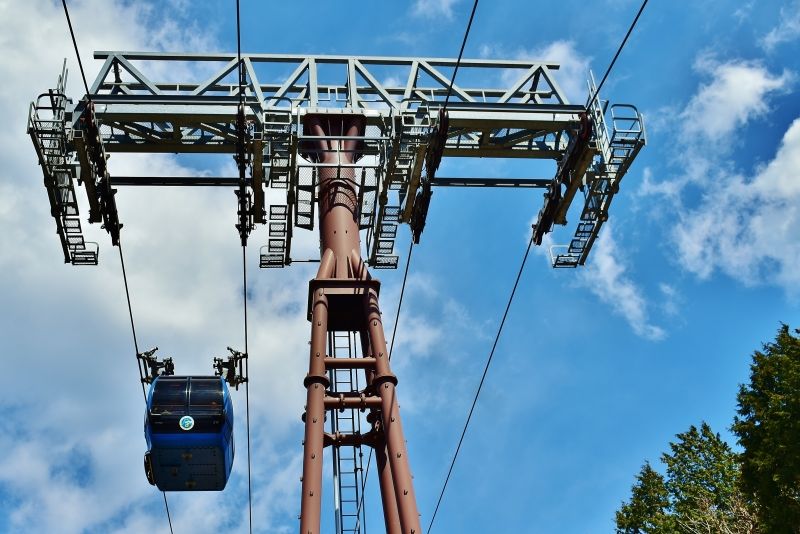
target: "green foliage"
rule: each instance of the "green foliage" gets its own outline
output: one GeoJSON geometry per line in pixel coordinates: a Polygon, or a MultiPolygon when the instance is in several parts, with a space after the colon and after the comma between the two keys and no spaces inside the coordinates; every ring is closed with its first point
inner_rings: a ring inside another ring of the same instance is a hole
{"type": "Polygon", "coordinates": [[[745,452],[738,456],[706,423],[680,434],[661,459],[666,468],[664,477],[646,463],[636,478],[630,501],[623,503],[616,515],[617,532],[625,534],[719,533],[730,534],[800,534],[800,337],[791,334],[787,325],[782,325],[774,342],[764,344],[762,351],[754,352],[749,385],[739,386],[738,407],[732,428],[745,452]]]}
{"type": "Polygon", "coordinates": [[[737,456],[719,434],[713,432],[708,424],[703,422],[699,429],[692,425],[687,432],[676,435],[678,441],[670,443],[671,454],[666,453],[661,456],[667,472],[666,486],[670,496],[671,506],[670,511],[678,532],[747,533],[756,531],[751,511],[740,490],[740,469],[737,456]]]}
{"type": "Polygon", "coordinates": [[[672,509],[677,516],[688,520],[693,518],[698,514],[706,515],[710,511],[723,514],[730,508],[730,504],[738,495],[737,485],[739,476],[739,470],[736,456],[728,445],[717,434],[713,433],[708,424],[703,422],[699,430],[693,424],[687,432],[676,435],[678,441],[670,443],[671,454],[662,454],[662,460],[666,466],[667,477],[666,486],[671,497],[672,509]],[[707,509],[701,508],[701,503],[707,503],[707,509]]]}
{"type": "Polygon", "coordinates": [[[646,462],[637,476],[636,481],[632,488],[632,495],[629,503],[624,503],[616,515],[617,533],[624,534],[661,533],[667,520],[666,511],[670,504],[667,491],[663,477],[646,462]]]}
{"type": "Polygon", "coordinates": [[[742,457],[742,484],[745,492],[753,496],[759,507],[759,516],[766,532],[779,534],[800,532],[800,338],[791,334],[787,325],[781,326],[774,343],[765,344],[762,351],[754,352],[749,385],[741,385],[737,398],[738,408],[732,429],[744,450],[742,457]]]}
{"type": "Polygon", "coordinates": [[[616,516],[617,533],[626,534],[721,533],[740,534],[753,533],[757,531],[751,511],[739,489],[740,472],[736,455],[724,441],[704,422],[699,429],[693,426],[686,432],[677,435],[677,441],[670,443],[670,452],[662,455],[662,461],[666,467],[666,477],[662,477],[647,464],[642,468],[632,489],[631,501],[623,504],[616,516]]]}

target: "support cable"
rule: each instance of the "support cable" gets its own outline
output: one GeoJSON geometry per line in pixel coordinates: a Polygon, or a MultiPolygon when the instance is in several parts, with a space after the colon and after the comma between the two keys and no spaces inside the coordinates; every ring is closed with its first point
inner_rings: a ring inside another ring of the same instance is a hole
{"type": "Polygon", "coordinates": [[[586,107],[587,110],[591,108],[608,76],[615,64],[619,56],[632,32],[649,0],[644,0],[628,30],[617,50],[602,79],[586,107]]]}
{"type": "Polygon", "coordinates": [[[436,516],[441,503],[456,461],[462,445],[481,391],[483,386],[505,323],[522,274],[532,245],[534,241],[532,236],[528,244],[518,272],[490,352],[488,357],[477,389],[474,397],[465,423],[447,474],[444,482],[434,511],[427,529],[427,534],[430,534],[436,516]]]}
{"type": "Polygon", "coordinates": [[[475,0],[471,12],[465,32],[462,42],[459,54],[448,89],[443,109],[446,109],[447,105],[448,105],[454,83],[455,78],[458,71],[465,47],[467,40],[478,4],[478,0],[475,0]]]}
{"type": "MultiPolygon", "coordinates": [[[[478,4],[479,0],[475,0],[467,24],[454,70],[450,80],[446,97],[442,110],[442,114],[444,114],[448,105],[454,83],[460,64],[478,4]]],[[[392,338],[389,350],[389,361],[391,361],[400,315],[413,249],[414,239],[412,239],[409,248],[408,256],[406,265],[392,334],[392,338]]],[[[362,484],[362,490],[357,512],[357,518],[363,506],[364,496],[364,491],[370,470],[372,456],[374,451],[370,449],[365,473],[362,484]]]]}
{"type": "Polygon", "coordinates": [[[66,0],[62,0],[62,3],[67,21],[72,41],[75,51],[79,67],[83,82],[86,92],[87,98],[91,101],[90,93],[82,63],[75,35],[69,14],[67,5],[66,0]]]}
{"type": "Polygon", "coordinates": [[[410,244],[407,259],[401,290],[392,333],[392,340],[390,346],[388,358],[391,361],[400,315],[407,280],[412,254],[414,244],[412,239],[410,244]]]}
{"type": "MultiPolygon", "coordinates": [[[[243,236],[242,243],[243,302],[244,318],[244,331],[245,351],[244,366],[246,406],[247,463],[248,481],[248,520],[249,532],[252,534],[252,493],[251,470],[251,450],[249,404],[249,346],[247,300],[246,238],[243,236]]],[[[240,1],[236,0],[236,20],[239,98],[239,104],[237,114],[238,143],[240,190],[240,210],[244,210],[245,206],[242,202],[245,194],[244,183],[246,171],[246,164],[244,156],[244,89],[245,82],[241,54],[241,30],[240,1]]],[[[239,230],[246,237],[244,226],[239,230]]]]}
{"type": "MultiPolygon", "coordinates": [[[[119,252],[120,261],[124,284],[133,340],[143,397],[146,406],[146,394],[144,384],[144,378],[141,365],[139,361],[139,351],[134,319],[132,309],[130,293],[125,266],[121,240],[117,244],[119,252]]],[[[78,63],[86,94],[87,101],[91,102],[91,96],[81,59],[74,30],[71,21],[66,0],[62,0],[65,15],[68,25],[71,38],[78,63]]],[[[165,492],[162,491],[163,498],[170,531],[171,534],[174,533],[168,501],[165,492]]]]}
{"type": "Polygon", "coordinates": [[[252,533],[252,496],[251,473],[250,423],[249,412],[249,349],[248,342],[249,338],[248,333],[247,294],[246,246],[242,246],[243,288],[244,327],[245,350],[244,368],[244,375],[246,378],[245,385],[246,407],[247,460],[248,478],[248,506],[249,532],[252,533]]]}
{"type": "Polygon", "coordinates": [[[166,512],[169,526],[171,534],[174,534],[169,507],[167,499],[166,494],[163,490],[162,493],[166,512]]]}
{"type": "Polygon", "coordinates": [[[122,247],[120,239],[118,247],[120,261],[124,284],[131,328],[135,351],[137,361],[137,365],[142,389],[143,399],[146,404],[145,380],[139,358],[139,350],[138,343],[132,309],[130,293],[127,278],[122,247]]]}
{"type": "MultiPolygon", "coordinates": [[[[411,239],[407,259],[398,305],[396,312],[388,358],[391,361],[401,309],[411,260],[414,243],[411,239]]],[[[370,469],[374,449],[370,447],[367,464],[361,486],[361,494],[356,512],[357,522],[360,521],[360,513],[363,507],[365,489],[370,469]]],[[[358,529],[358,522],[356,527],[358,529]]]]}
{"type": "Polygon", "coordinates": [[[236,6],[237,14],[236,12],[237,35],[237,55],[238,63],[239,85],[240,90],[239,95],[240,104],[243,104],[243,94],[241,91],[244,85],[242,65],[241,52],[240,9],[240,1],[236,0],[236,6]]]}
{"type": "Polygon", "coordinates": [[[445,100],[439,112],[437,121],[427,145],[424,158],[426,173],[420,180],[420,186],[417,190],[409,223],[411,227],[413,241],[418,243],[425,226],[432,193],[431,187],[435,179],[435,173],[441,162],[448,139],[449,127],[449,121],[447,113],[447,109],[468,37],[474,18],[478,4],[478,0],[474,0],[471,12],[461,45],[459,53],[448,87],[445,100]]]}
{"type": "MultiPolygon", "coordinates": [[[[134,319],[133,314],[129,286],[127,278],[121,238],[118,243],[118,249],[125,290],[128,309],[135,352],[142,390],[143,398],[145,405],[147,404],[145,388],[144,386],[145,380],[142,373],[142,369],[139,358],[139,351],[134,319]]],[[[171,534],[174,533],[171,519],[171,515],[165,491],[162,491],[165,509],[171,534]]]]}
{"type": "MultiPolygon", "coordinates": [[[[434,511],[426,533],[430,534],[433,525],[462,445],[490,365],[492,360],[520,279],[532,245],[534,241],[533,235],[529,242],[513,287],[496,336],[471,406],[455,452],[443,485],[434,511]]],[[[644,0],[614,56],[594,94],[587,105],[587,110],[591,107],[599,94],[599,92],[609,75],[649,0],[644,0]]]]}

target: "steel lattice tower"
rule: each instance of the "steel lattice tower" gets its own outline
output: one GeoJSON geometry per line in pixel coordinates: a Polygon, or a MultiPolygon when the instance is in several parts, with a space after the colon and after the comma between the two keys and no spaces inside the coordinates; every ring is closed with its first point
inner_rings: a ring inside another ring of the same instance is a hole
{"type": "Polygon", "coordinates": [[[240,99],[237,55],[138,53],[95,52],[104,63],[88,94],[74,102],[65,95],[66,70],[54,88],[31,104],[28,131],[36,149],[65,261],[74,265],[97,265],[99,246],[84,239],[74,182],[82,182],[90,205],[89,223],[101,222],[117,246],[121,227],[115,201],[117,188],[125,186],[217,186],[234,188],[237,194],[237,229],[244,245],[256,225],[268,226],[268,239],[260,254],[260,267],[279,268],[292,264],[292,240],[296,230],[318,228],[321,243],[318,275],[309,282],[308,317],[311,323],[310,369],[304,381],[307,391],[300,533],[320,533],[323,451],[327,446],[335,449],[337,532],[362,532],[359,468],[362,447],[374,448],[387,533],[421,533],[421,528],[398,406],[397,378],[391,372],[378,302],[380,285],[367,269],[396,268],[398,259],[393,250],[399,224],[409,223],[415,243],[421,240],[433,187],[511,187],[544,189],[544,202],[532,231],[537,246],[555,224],[566,225],[568,210],[582,192],[574,234],[568,245],[550,249],[554,268],[583,265],[605,220],[620,183],[645,141],[642,118],[634,107],[594,99],[589,107],[569,103],[555,80],[558,64],[537,61],[461,60],[461,68],[478,72],[477,80],[499,80],[495,87],[452,86],[452,99],[443,110],[455,59],[244,54],[246,138],[244,156],[251,172],[244,183],[237,177],[110,176],[106,166],[106,155],[116,152],[238,154],[237,107],[240,99]],[[556,162],[552,179],[438,178],[434,174],[443,156],[544,159],[556,162]],[[219,66],[215,73],[201,82],[150,79],[146,67],[172,62],[219,66]],[[405,83],[382,84],[379,79],[406,79],[405,83]],[[379,77],[388,70],[403,76],[379,77]]]}

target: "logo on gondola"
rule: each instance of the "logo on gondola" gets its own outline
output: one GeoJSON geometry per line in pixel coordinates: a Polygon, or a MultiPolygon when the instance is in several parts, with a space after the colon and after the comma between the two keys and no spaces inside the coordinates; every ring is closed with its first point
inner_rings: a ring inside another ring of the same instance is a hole
{"type": "Polygon", "coordinates": [[[191,430],[194,426],[195,422],[192,417],[187,415],[182,417],[179,421],[179,425],[181,429],[186,431],[191,430]]]}

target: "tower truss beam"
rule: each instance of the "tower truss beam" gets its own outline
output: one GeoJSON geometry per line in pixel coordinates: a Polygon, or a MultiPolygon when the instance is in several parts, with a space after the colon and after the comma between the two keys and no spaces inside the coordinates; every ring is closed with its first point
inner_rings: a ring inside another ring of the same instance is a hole
{"type": "MultiPolygon", "coordinates": [[[[399,224],[409,223],[416,243],[424,228],[433,188],[468,187],[544,188],[544,202],[533,228],[533,241],[540,246],[551,229],[579,212],[575,233],[568,245],[549,247],[554,268],[584,265],[623,178],[646,141],[643,119],[635,107],[593,98],[588,105],[570,104],[555,79],[559,66],[547,61],[249,54],[184,54],[125,52],[95,52],[104,63],[88,94],[74,102],[65,95],[66,69],[53,89],[31,104],[28,127],[42,170],[45,186],[66,262],[76,265],[97,265],[98,246],[84,240],[73,181],[83,182],[88,198],[90,223],[102,223],[117,246],[122,226],[115,202],[116,186],[186,187],[211,186],[236,189],[238,228],[243,247],[255,224],[268,226],[268,243],[261,248],[260,267],[283,267],[292,263],[292,241],[295,229],[319,230],[321,246],[318,275],[309,284],[308,317],[311,323],[309,370],[303,385],[307,388],[300,532],[320,533],[323,449],[333,450],[338,533],[363,533],[361,447],[374,447],[387,534],[422,532],[396,395],[397,378],[391,372],[378,302],[379,284],[366,269],[397,268],[394,246],[399,224]],[[240,176],[111,176],[106,159],[115,153],[167,153],[236,155],[240,176]],[[435,177],[443,158],[479,157],[552,160],[555,168],[552,178],[435,177]],[[581,209],[569,209],[582,192],[581,209]],[[351,348],[357,336],[361,342],[361,353],[351,348]],[[347,338],[347,352],[336,342],[347,338]],[[459,85],[451,84],[458,66],[459,85]]],[[[598,95],[593,80],[589,79],[589,94],[598,95]]]]}
{"type": "MultiPolygon", "coordinates": [[[[554,267],[582,266],[606,218],[620,182],[646,140],[642,117],[632,106],[611,105],[595,98],[590,108],[569,102],[556,80],[559,65],[548,61],[465,59],[460,62],[459,83],[453,86],[446,113],[442,113],[456,59],[436,58],[271,54],[243,54],[244,81],[240,85],[237,57],[232,54],[183,54],[106,51],[94,53],[103,64],[90,90],[92,109],[87,110],[89,98],[63,102],[63,120],[55,124],[57,131],[45,131],[33,111],[30,130],[38,150],[53,138],[64,139],[61,159],[74,176],[88,176],[86,166],[98,166],[97,154],[132,153],[237,154],[239,138],[237,107],[242,96],[247,135],[244,158],[253,164],[244,194],[254,200],[239,206],[240,217],[269,227],[269,239],[260,260],[261,267],[282,267],[291,263],[294,229],[314,229],[320,172],[330,165],[303,156],[304,147],[313,142],[304,126],[305,116],[364,116],[365,128],[359,149],[363,158],[354,177],[359,193],[359,230],[366,230],[367,262],[372,268],[396,268],[394,241],[398,224],[413,222],[417,240],[426,218],[431,186],[472,187],[545,187],[545,203],[536,224],[537,245],[555,224],[563,225],[578,190],[584,197],[573,239],[567,245],[551,249],[554,267]],[[424,176],[425,160],[435,143],[437,157],[479,157],[552,160],[556,165],[554,178],[542,181],[436,179],[424,176]],[[422,183],[426,194],[417,194],[422,183]]],[[[100,178],[86,181],[93,222],[100,214],[117,228],[110,185],[229,186],[224,177],[176,178],[154,177],[100,178]]],[[[44,168],[52,168],[52,158],[39,152],[44,168]]]]}

